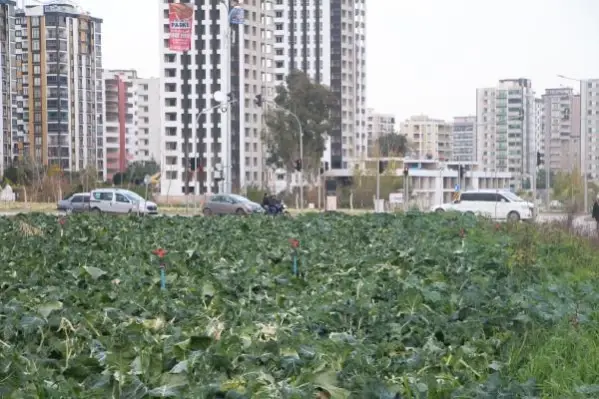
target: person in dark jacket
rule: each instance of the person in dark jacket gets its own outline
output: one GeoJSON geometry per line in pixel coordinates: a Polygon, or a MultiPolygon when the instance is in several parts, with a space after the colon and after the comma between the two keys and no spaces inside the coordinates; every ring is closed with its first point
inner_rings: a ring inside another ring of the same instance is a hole
{"type": "Polygon", "coordinates": [[[599,230],[599,195],[598,195],[594,202],[592,210],[592,218],[596,221],[598,232],[599,230]]]}

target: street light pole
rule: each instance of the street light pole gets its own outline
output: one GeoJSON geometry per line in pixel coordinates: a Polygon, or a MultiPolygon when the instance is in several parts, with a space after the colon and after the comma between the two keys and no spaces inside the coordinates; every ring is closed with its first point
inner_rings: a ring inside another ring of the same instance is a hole
{"type": "MultiPolygon", "coordinates": [[[[230,8],[228,0],[219,0],[226,10],[225,17],[226,22],[223,25],[223,30],[222,34],[224,42],[221,81],[222,92],[225,96],[229,95],[231,87],[231,27],[229,18],[230,8]]],[[[231,112],[224,112],[221,121],[221,132],[223,132],[224,152],[224,168],[224,184],[223,191],[226,193],[231,193],[232,187],[232,167],[231,163],[232,159],[231,152],[232,143],[231,130],[231,112]]]]}

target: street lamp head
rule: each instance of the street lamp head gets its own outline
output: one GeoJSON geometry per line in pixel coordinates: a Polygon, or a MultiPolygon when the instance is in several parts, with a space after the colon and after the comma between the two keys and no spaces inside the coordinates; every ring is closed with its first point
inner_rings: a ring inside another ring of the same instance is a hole
{"type": "Polygon", "coordinates": [[[220,91],[217,91],[213,93],[213,99],[218,102],[223,102],[225,101],[227,97],[224,93],[220,91]]]}

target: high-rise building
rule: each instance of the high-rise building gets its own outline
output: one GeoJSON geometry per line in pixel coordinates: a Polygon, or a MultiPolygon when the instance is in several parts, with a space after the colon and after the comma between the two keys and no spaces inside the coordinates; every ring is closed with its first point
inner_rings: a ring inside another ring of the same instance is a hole
{"type": "Polygon", "coordinates": [[[580,124],[579,97],[575,95],[572,88],[555,88],[553,89],[546,89],[542,96],[544,113],[543,114],[544,121],[543,126],[544,156],[545,168],[553,172],[571,172],[579,167],[578,157],[579,149],[579,130],[580,124]]]}
{"type": "Polygon", "coordinates": [[[581,167],[582,172],[590,176],[591,179],[595,180],[599,179],[599,79],[589,79],[581,81],[580,87],[580,115],[581,121],[580,125],[581,141],[580,147],[581,167]]]}
{"type": "Polygon", "coordinates": [[[131,162],[153,160],[160,164],[160,104],[159,95],[160,87],[159,80],[155,78],[147,79],[139,78],[135,70],[104,70],[105,104],[104,124],[105,130],[105,146],[104,151],[106,155],[104,175],[106,180],[111,180],[115,173],[123,173],[131,162]]]}
{"type": "Polygon", "coordinates": [[[1,138],[2,142],[0,146],[2,153],[2,157],[0,157],[0,173],[13,162],[13,142],[18,142],[16,135],[16,118],[13,112],[13,97],[16,91],[16,79],[17,73],[15,55],[16,51],[15,46],[15,2],[8,0],[0,0],[0,51],[2,55],[0,58],[0,71],[1,75],[0,84],[0,107],[2,114],[0,121],[1,138]]]}
{"type": "Polygon", "coordinates": [[[367,147],[370,154],[376,145],[378,139],[382,136],[387,134],[396,133],[396,123],[395,116],[391,114],[378,113],[373,109],[367,109],[367,147]]]}
{"type": "Polygon", "coordinates": [[[261,134],[263,109],[254,103],[256,94],[271,95],[274,90],[273,67],[273,10],[271,1],[259,0],[243,3],[245,20],[242,25],[230,24],[227,3],[219,0],[195,0],[190,3],[195,8],[191,49],[187,52],[177,52],[169,49],[169,2],[161,2],[160,15],[163,33],[160,41],[161,61],[161,100],[163,168],[164,172],[161,182],[161,194],[176,196],[188,193],[216,193],[230,185],[232,191],[242,190],[251,185],[262,185],[264,176],[263,167],[261,134]],[[213,95],[217,92],[227,95],[234,102],[228,106],[219,106],[213,95]],[[232,177],[225,187],[218,183],[223,173],[232,177]],[[191,160],[198,160],[198,173],[190,173],[191,160]],[[225,51],[230,51],[230,68],[226,64],[225,51]],[[228,130],[231,135],[231,148],[226,148],[228,141],[226,137],[228,130]],[[227,71],[230,71],[230,87],[228,81],[227,71]]]}
{"type": "Polygon", "coordinates": [[[534,92],[530,80],[521,78],[500,80],[496,87],[482,88],[477,89],[477,160],[484,171],[510,172],[513,177],[511,185],[515,190],[521,188],[525,178],[530,178],[536,165],[536,151],[535,112],[536,108],[534,92]]]}
{"type": "Polygon", "coordinates": [[[136,136],[138,123],[137,88],[136,82],[137,74],[135,70],[107,70],[103,72],[105,93],[104,121],[105,163],[104,176],[106,180],[110,180],[117,173],[125,172],[129,163],[134,161],[137,149],[136,136]]]}
{"type": "Polygon", "coordinates": [[[328,86],[338,99],[337,105],[331,112],[332,127],[323,158],[333,169],[348,168],[356,160],[367,154],[366,68],[365,25],[366,8],[364,0],[307,0],[300,2],[289,0],[277,0],[274,6],[275,12],[275,83],[283,83],[286,75],[293,69],[302,70],[316,82],[328,86]]]}
{"type": "Polygon", "coordinates": [[[137,148],[135,156],[135,161],[154,161],[160,164],[162,160],[160,145],[161,124],[160,111],[160,80],[157,78],[139,78],[136,80],[137,90],[138,122],[136,138],[137,142],[137,148]]]}
{"type": "Polygon", "coordinates": [[[18,66],[16,104],[17,130],[17,147],[20,156],[28,155],[33,162],[40,165],[52,165],[64,171],[76,171],[91,167],[103,171],[103,86],[102,81],[101,20],[91,16],[69,0],[61,0],[45,4],[32,2],[16,12],[16,61],[18,66]]]}
{"type": "Polygon", "coordinates": [[[545,153],[544,127],[544,102],[542,98],[535,98],[535,112],[534,110],[535,118],[535,132],[536,152],[543,154],[545,153]]]}
{"type": "Polygon", "coordinates": [[[451,140],[452,146],[452,159],[457,162],[476,162],[476,116],[466,116],[464,117],[454,117],[452,128],[452,136],[451,140]]]}
{"type": "Polygon", "coordinates": [[[422,159],[432,159],[442,161],[450,161],[452,148],[451,140],[452,132],[452,124],[443,120],[430,118],[424,115],[418,116],[413,116],[402,123],[400,129],[400,133],[406,136],[415,155],[422,159]]]}

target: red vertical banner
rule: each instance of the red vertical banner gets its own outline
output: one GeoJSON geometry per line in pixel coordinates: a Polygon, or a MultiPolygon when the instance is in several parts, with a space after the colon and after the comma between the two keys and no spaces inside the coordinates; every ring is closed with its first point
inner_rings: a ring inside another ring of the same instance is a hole
{"type": "Polygon", "coordinates": [[[172,51],[178,51],[183,52],[191,50],[191,40],[193,31],[194,13],[194,7],[192,4],[182,3],[171,3],[169,6],[169,27],[170,25],[169,48],[172,51]]]}

